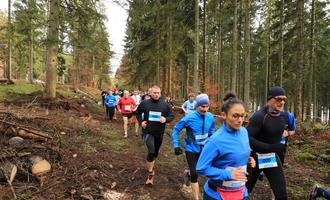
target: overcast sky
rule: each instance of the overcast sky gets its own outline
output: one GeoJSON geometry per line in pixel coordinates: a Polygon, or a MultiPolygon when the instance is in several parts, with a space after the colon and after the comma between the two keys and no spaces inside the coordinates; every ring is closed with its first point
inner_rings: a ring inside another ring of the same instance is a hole
{"type": "MultiPolygon", "coordinates": [[[[103,0],[107,9],[106,14],[108,18],[106,25],[110,35],[110,41],[112,45],[111,50],[115,52],[114,56],[111,60],[111,69],[115,71],[118,67],[120,65],[120,61],[124,51],[123,50],[124,41],[122,40],[124,39],[126,26],[127,12],[120,6],[118,4],[112,3],[112,0],[103,0]]],[[[4,10],[7,11],[8,5],[8,0],[0,0],[0,10],[4,10]]],[[[13,4],[16,0],[11,0],[13,4]]]]}

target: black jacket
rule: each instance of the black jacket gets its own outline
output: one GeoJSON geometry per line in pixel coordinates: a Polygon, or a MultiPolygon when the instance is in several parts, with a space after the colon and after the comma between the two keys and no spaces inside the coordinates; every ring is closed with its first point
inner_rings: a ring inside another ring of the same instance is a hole
{"type": "Polygon", "coordinates": [[[147,127],[143,129],[142,128],[142,132],[156,136],[159,136],[163,134],[165,129],[165,123],[160,123],[160,122],[154,119],[152,115],[149,118],[149,113],[158,115],[157,114],[166,118],[166,123],[167,123],[171,122],[174,118],[174,114],[173,116],[172,111],[171,106],[170,106],[162,100],[156,100],[150,99],[141,102],[136,111],[136,117],[140,124],[144,121],[147,121],[147,127]]]}

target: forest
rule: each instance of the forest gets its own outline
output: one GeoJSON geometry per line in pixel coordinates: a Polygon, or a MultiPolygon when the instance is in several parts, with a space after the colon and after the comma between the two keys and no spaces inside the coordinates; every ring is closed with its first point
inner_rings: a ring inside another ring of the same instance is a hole
{"type": "MultiPolygon", "coordinates": [[[[330,133],[330,13],[330,0],[108,0],[0,0],[0,199],[35,200],[52,199],[113,200],[192,199],[193,189],[188,184],[191,177],[188,160],[180,148],[173,145],[174,130],[179,121],[187,118],[181,105],[187,100],[190,93],[207,93],[200,96],[197,114],[203,108],[208,117],[209,132],[204,132],[204,123],[191,123],[201,126],[204,144],[210,139],[209,133],[223,133],[223,125],[231,121],[222,117],[230,114],[220,112],[225,94],[230,90],[245,103],[238,102],[241,113],[235,113],[236,121],[241,120],[238,129],[242,134],[235,135],[235,143],[227,143],[232,147],[239,146],[236,136],[246,136],[244,145],[250,164],[251,136],[241,124],[249,122],[246,114],[252,114],[266,104],[268,90],[275,85],[285,88],[287,98],[279,96],[280,100],[274,99],[277,103],[285,103],[284,110],[293,113],[269,110],[276,118],[284,113],[288,115],[287,124],[277,121],[286,127],[276,134],[281,140],[264,146],[273,148],[265,156],[274,155],[268,160],[274,159],[279,147],[285,158],[277,169],[283,170],[278,178],[285,177],[284,183],[288,200],[315,199],[314,190],[322,188],[329,191],[330,133]],[[173,101],[159,101],[170,115],[170,122],[158,112],[150,111],[153,119],[141,122],[133,120],[139,116],[132,108],[141,109],[136,104],[144,97],[155,98],[155,94],[142,94],[155,84],[161,87],[159,94],[172,98],[173,101]],[[112,38],[116,30],[108,25],[109,20],[121,23],[118,18],[109,18],[109,4],[126,12],[123,45],[124,53],[118,52],[112,38]],[[162,144],[156,167],[148,160],[150,154],[147,140],[155,140],[143,131],[150,125],[163,130],[158,139],[158,150],[162,144]],[[128,106],[131,112],[124,113],[128,105],[121,107],[115,104],[123,101],[135,104],[128,106]],[[155,176],[155,184],[144,181],[155,176]],[[120,59],[119,67],[114,62],[115,57],[120,59]],[[136,93],[134,99],[128,96],[130,92],[136,93]],[[5,10],[1,2],[8,4],[5,10]]],[[[273,198],[267,176],[262,181],[258,172],[259,180],[253,192],[248,195],[250,200],[263,200],[273,198]]],[[[198,187],[197,198],[203,193],[207,177],[201,174],[198,187]]],[[[244,180],[251,180],[243,166],[232,169],[240,171],[244,180]]],[[[184,140],[182,132],[177,130],[178,140],[184,140]]],[[[199,144],[199,155],[204,152],[199,144]]]]}
{"type": "Polygon", "coordinates": [[[116,76],[124,86],[133,88],[138,86],[144,88],[153,83],[160,84],[164,91],[175,99],[185,99],[189,92],[203,91],[211,95],[215,102],[221,105],[221,100],[227,90],[231,90],[237,93],[239,97],[245,101],[251,111],[256,110],[257,106],[264,105],[268,88],[275,85],[284,87],[287,91],[289,100],[287,109],[293,112],[299,121],[303,120],[318,119],[329,115],[329,59],[329,1],[306,1],[302,0],[292,1],[277,0],[263,1],[236,0],[232,1],[209,0],[201,1],[180,0],[180,1],[163,0],[148,1],[139,0],[130,2],[128,13],[125,53],[116,76]]]}

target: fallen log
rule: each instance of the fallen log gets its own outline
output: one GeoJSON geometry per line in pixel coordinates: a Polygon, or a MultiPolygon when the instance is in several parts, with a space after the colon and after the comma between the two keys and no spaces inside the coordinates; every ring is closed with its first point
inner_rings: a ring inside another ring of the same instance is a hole
{"type": "Polygon", "coordinates": [[[18,124],[12,123],[4,120],[0,120],[0,123],[3,123],[11,126],[10,128],[12,132],[16,133],[19,136],[23,138],[36,139],[43,138],[43,140],[46,139],[53,139],[52,137],[47,134],[40,131],[33,130],[28,128],[25,128],[21,126],[18,124]]]}

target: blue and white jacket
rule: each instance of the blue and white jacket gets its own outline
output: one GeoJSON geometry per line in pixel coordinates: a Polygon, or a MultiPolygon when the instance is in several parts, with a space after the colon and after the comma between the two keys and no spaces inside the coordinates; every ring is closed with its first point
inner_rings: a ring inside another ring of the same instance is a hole
{"type": "Polygon", "coordinates": [[[208,195],[217,200],[221,200],[219,193],[209,188],[208,182],[211,182],[214,186],[219,187],[224,189],[228,189],[245,188],[244,197],[248,196],[247,195],[247,190],[245,187],[245,183],[240,181],[233,181],[231,174],[231,169],[235,168],[239,168],[246,169],[250,153],[250,148],[248,134],[247,130],[243,127],[235,131],[228,128],[224,122],[222,127],[212,136],[204,147],[202,152],[197,163],[196,168],[197,173],[208,178],[208,179],[204,186],[204,190],[208,195]]]}
{"type": "Polygon", "coordinates": [[[105,100],[105,104],[109,107],[115,107],[117,103],[117,101],[116,97],[112,95],[107,95],[109,96],[106,96],[105,100]]]}
{"type": "Polygon", "coordinates": [[[196,101],[194,100],[188,100],[186,101],[185,101],[183,105],[181,107],[187,115],[188,114],[189,114],[195,111],[196,111],[196,101]]]}
{"type": "Polygon", "coordinates": [[[203,146],[209,138],[211,136],[214,134],[215,126],[215,121],[213,116],[210,112],[206,112],[204,116],[199,113],[199,112],[195,111],[184,117],[177,123],[173,129],[172,138],[173,144],[173,148],[179,147],[179,143],[180,133],[182,129],[186,128],[186,133],[184,137],[184,146],[185,150],[194,153],[201,153],[201,146],[203,146]]]}

